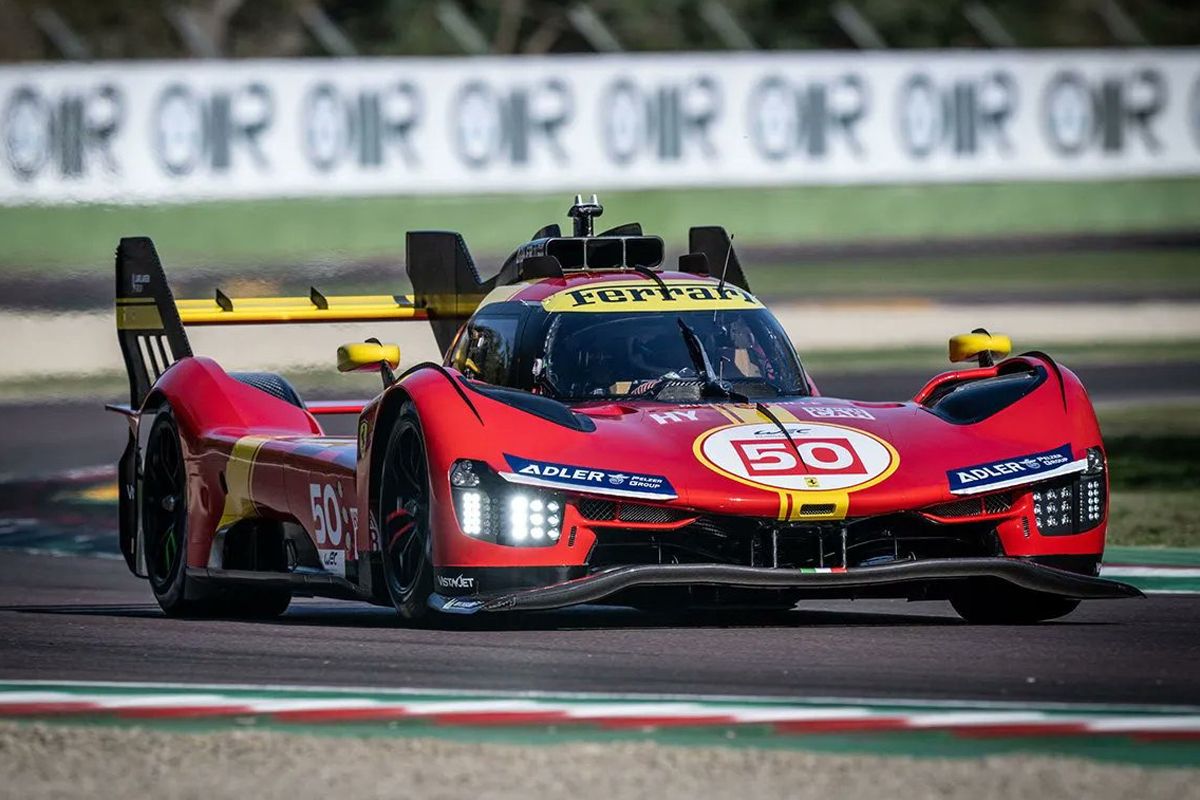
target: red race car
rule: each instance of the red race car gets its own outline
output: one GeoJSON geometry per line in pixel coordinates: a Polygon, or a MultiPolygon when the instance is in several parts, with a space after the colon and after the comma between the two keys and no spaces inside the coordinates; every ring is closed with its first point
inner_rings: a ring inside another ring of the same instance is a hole
{"type": "Polygon", "coordinates": [[[271,298],[174,301],[150,239],[123,238],[117,251],[117,328],[130,382],[129,434],[120,465],[120,544],[131,570],[148,580],[161,607],[172,615],[278,615],[296,594],[391,604],[405,620],[437,620],[438,615],[545,609],[595,602],[644,608],[787,607],[805,598],[872,597],[948,600],[967,621],[1023,623],[1065,616],[1083,599],[1137,596],[1137,589],[1098,577],[1108,513],[1106,458],[1093,408],[1077,376],[1041,352],[1007,358],[1008,340],[980,331],[951,339],[951,360],[976,364],[933,377],[910,401],[880,403],[821,396],[777,320],[751,292],[729,236],[719,227],[693,228],[677,270],[662,270],[663,242],[634,223],[594,235],[595,198],[572,205],[573,236],[548,225],[513,253],[493,278],[482,282],[458,233],[409,232],[406,263],[413,296],[271,298]],[[377,370],[384,390],[370,403],[305,403],[282,377],[268,373],[230,373],[190,349],[184,325],[416,320],[429,320],[445,360],[419,364],[396,376],[399,348],[372,340],[339,348],[339,370],[377,370]],[[329,413],[358,414],[357,436],[327,436],[317,418],[329,413]]]}

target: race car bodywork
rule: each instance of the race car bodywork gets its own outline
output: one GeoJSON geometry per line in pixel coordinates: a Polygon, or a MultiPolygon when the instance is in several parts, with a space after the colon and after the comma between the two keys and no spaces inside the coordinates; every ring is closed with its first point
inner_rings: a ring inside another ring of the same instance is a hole
{"type": "Polygon", "coordinates": [[[1137,596],[1134,588],[1098,577],[1108,516],[1106,460],[1095,415],[1078,377],[1043,353],[993,361],[1005,342],[980,331],[952,340],[952,356],[979,364],[936,376],[909,401],[872,403],[821,396],[776,320],[752,293],[724,230],[694,227],[678,271],[661,270],[662,241],[631,224],[593,236],[599,204],[576,201],[573,237],[550,225],[517,250],[493,279],[482,281],[457,233],[410,232],[407,257],[413,296],[229,299],[174,302],[150,240],[123,239],[117,251],[117,329],[130,376],[129,442],[120,463],[122,552],[168,613],[273,615],[284,611],[293,593],[390,603],[407,619],[601,602],[641,607],[786,606],[809,597],[890,597],[949,600],[968,621],[1029,622],[1061,616],[1085,598],[1137,596]],[[304,403],[281,377],[267,373],[229,374],[211,359],[191,355],[185,325],[429,319],[445,359],[392,375],[397,357],[376,343],[342,350],[340,366],[380,370],[385,389],[369,403],[304,403]],[[357,436],[326,436],[317,417],[330,413],[357,414],[357,436]]]}

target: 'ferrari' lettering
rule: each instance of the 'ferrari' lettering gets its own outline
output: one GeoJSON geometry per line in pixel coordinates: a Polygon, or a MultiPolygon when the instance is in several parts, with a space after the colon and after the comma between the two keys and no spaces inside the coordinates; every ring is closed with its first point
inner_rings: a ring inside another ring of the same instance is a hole
{"type": "Polygon", "coordinates": [[[635,282],[616,281],[566,290],[554,294],[542,301],[543,308],[548,311],[604,311],[627,310],[662,311],[707,310],[727,310],[762,307],[760,302],[746,290],[731,284],[720,286],[708,282],[673,280],[663,282],[666,287],[665,297],[662,288],[644,281],[635,282]]]}

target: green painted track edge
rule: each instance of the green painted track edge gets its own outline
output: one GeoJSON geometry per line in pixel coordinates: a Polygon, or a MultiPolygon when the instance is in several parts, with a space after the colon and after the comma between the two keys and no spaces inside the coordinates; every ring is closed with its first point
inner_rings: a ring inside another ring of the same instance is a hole
{"type": "Polygon", "coordinates": [[[1110,546],[1105,549],[1104,563],[1109,564],[1156,566],[1200,566],[1200,548],[1165,548],[1130,546],[1110,546]]]}

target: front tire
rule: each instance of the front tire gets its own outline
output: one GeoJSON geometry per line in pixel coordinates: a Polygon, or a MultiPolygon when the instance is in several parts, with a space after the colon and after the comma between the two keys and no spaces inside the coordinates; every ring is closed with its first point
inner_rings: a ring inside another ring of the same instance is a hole
{"type": "Polygon", "coordinates": [[[398,614],[411,623],[425,622],[430,616],[428,601],[434,590],[430,501],[432,492],[423,430],[414,405],[406,401],[386,442],[380,485],[378,515],[381,532],[380,546],[384,577],[389,597],[398,614]]]}
{"type": "Polygon", "coordinates": [[[1032,624],[1066,616],[1078,607],[1080,600],[1025,589],[1003,582],[979,580],[971,581],[951,595],[950,602],[955,611],[966,621],[973,624],[996,625],[1009,625],[1032,624]]]}

